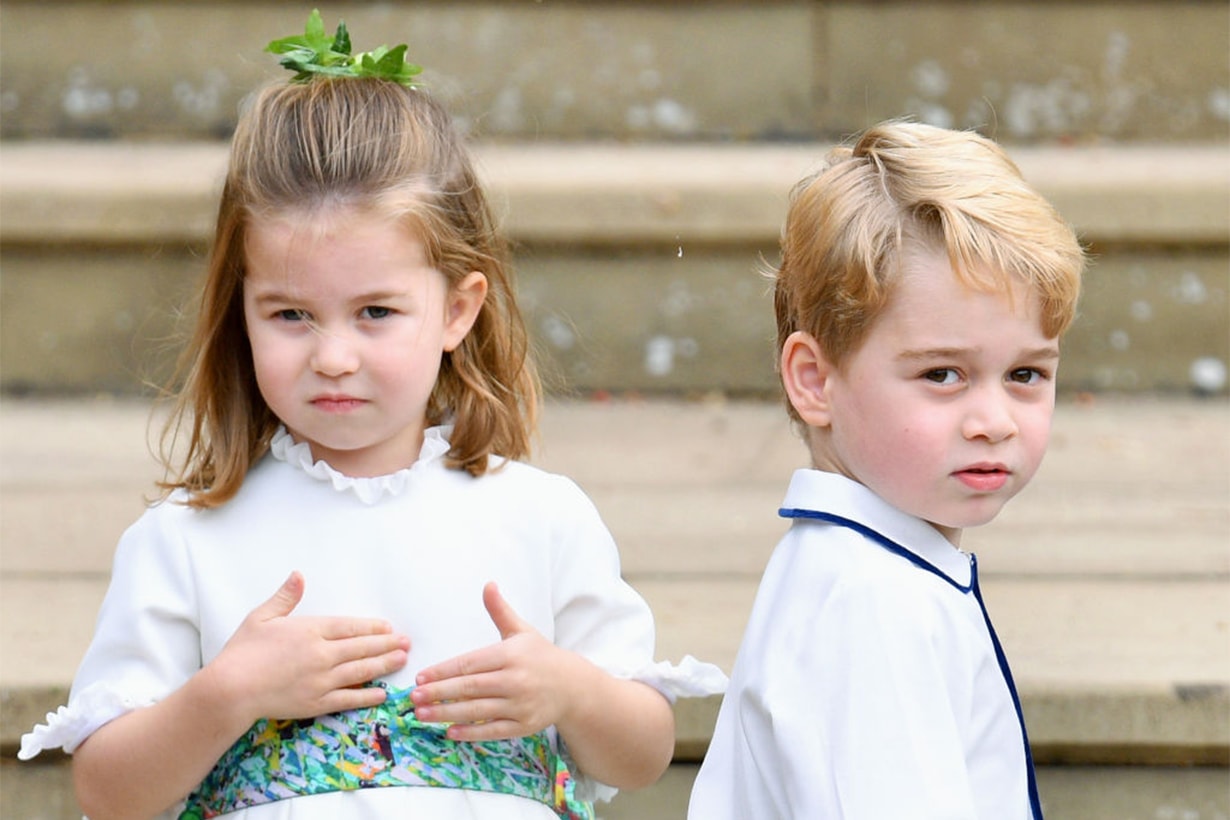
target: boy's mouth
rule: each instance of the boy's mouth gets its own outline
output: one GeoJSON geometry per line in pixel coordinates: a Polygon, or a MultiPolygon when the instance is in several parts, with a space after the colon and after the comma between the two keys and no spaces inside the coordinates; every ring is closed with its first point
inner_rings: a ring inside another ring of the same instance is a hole
{"type": "Polygon", "coordinates": [[[981,492],[992,492],[1001,489],[1006,483],[1011,473],[1004,465],[973,465],[956,471],[953,475],[969,488],[981,492]]]}

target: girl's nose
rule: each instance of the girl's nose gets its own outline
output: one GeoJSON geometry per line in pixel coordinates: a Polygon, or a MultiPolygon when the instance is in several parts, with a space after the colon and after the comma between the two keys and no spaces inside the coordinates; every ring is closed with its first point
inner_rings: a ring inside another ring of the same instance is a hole
{"type": "Polygon", "coordinates": [[[1012,412],[1011,399],[1001,390],[987,389],[972,397],[966,412],[963,425],[963,434],[968,439],[984,439],[993,443],[1012,438],[1018,431],[1018,426],[1012,412]]]}
{"type": "Polygon", "coordinates": [[[310,360],[310,367],[318,374],[329,377],[338,377],[355,372],[359,366],[359,357],[357,347],[346,334],[325,330],[318,330],[315,335],[315,341],[310,360]]]}

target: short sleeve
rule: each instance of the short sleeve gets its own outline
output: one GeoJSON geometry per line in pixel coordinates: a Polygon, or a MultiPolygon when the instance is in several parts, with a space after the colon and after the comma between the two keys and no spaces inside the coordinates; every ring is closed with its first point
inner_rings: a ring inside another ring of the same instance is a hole
{"type": "Polygon", "coordinates": [[[659,690],[671,701],[680,696],[700,696],[722,693],[727,679],[718,667],[685,656],[678,664],[654,660],[655,628],[652,612],[640,594],[622,577],[618,549],[593,503],[573,481],[559,478],[564,502],[559,507],[561,526],[554,558],[554,578],[553,589],[557,644],[578,653],[616,677],[640,680],[659,690]]]}
{"type": "Polygon", "coordinates": [[[61,747],[70,754],[99,727],[131,710],[153,704],[181,686],[202,666],[195,586],[179,522],[193,511],[166,501],[148,511],[122,535],[115,554],[110,584],[100,609],[93,638],[74,678],[68,704],[47,716],[47,722],[23,736],[20,757],[26,760],[43,750],[61,747]]]}
{"type": "Polygon", "coordinates": [[[613,539],[590,499],[570,480],[557,477],[557,497],[554,511],[557,521],[553,542],[551,590],[557,645],[580,654],[610,673],[626,677],[652,661],[655,641],[652,615],[646,603],[622,577],[619,556],[613,539]]]}
{"type": "MultiPolygon", "coordinates": [[[[725,689],[727,678],[718,667],[686,656],[679,664],[654,660],[655,626],[652,612],[642,597],[622,577],[617,547],[591,500],[570,480],[560,478],[562,501],[556,511],[559,529],[556,535],[552,589],[557,645],[580,654],[615,677],[641,681],[659,690],[672,704],[677,696],[697,696],[721,693],[725,689]]],[[[616,790],[581,777],[580,785],[588,799],[610,799],[616,790]]]]}

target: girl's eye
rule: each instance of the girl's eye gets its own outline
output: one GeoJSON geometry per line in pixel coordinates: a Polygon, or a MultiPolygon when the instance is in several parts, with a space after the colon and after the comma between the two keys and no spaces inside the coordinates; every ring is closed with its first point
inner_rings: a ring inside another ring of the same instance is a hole
{"type": "Polygon", "coordinates": [[[393,313],[390,308],[379,306],[369,306],[362,309],[362,314],[363,318],[372,319],[381,319],[386,318],[393,313]]]}
{"type": "Polygon", "coordinates": [[[959,377],[957,371],[951,368],[937,368],[924,373],[923,378],[932,383],[939,385],[946,385],[956,383],[959,377]]]}
{"type": "Polygon", "coordinates": [[[308,318],[306,312],[300,309],[284,309],[279,311],[275,314],[276,318],[286,321],[303,321],[308,318]]]}

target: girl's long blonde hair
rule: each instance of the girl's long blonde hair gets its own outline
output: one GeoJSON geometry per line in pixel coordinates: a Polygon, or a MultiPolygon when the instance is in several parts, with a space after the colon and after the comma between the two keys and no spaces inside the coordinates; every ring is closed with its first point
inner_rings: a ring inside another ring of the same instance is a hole
{"type": "Polygon", "coordinates": [[[473,328],[459,347],[445,355],[428,407],[428,425],[451,420],[455,427],[446,463],[478,476],[486,472],[491,454],[517,460],[527,455],[536,425],[540,387],[515,293],[507,246],[496,226],[466,147],[446,110],[425,91],[378,79],[315,79],[305,83],[285,83],[263,89],[241,116],[234,138],[195,329],[182,355],[174,382],[180,385],[162,435],[161,458],[168,472],[161,489],[186,491],[189,506],[215,508],[236,494],[250,467],[265,453],[279,422],[259,394],[244,318],[243,287],[246,271],[245,234],[252,217],[336,207],[372,208],[397,218],[424,244],[429,263],[453,285],[474,270],[488,278],[488,294],[473,328]]]}

